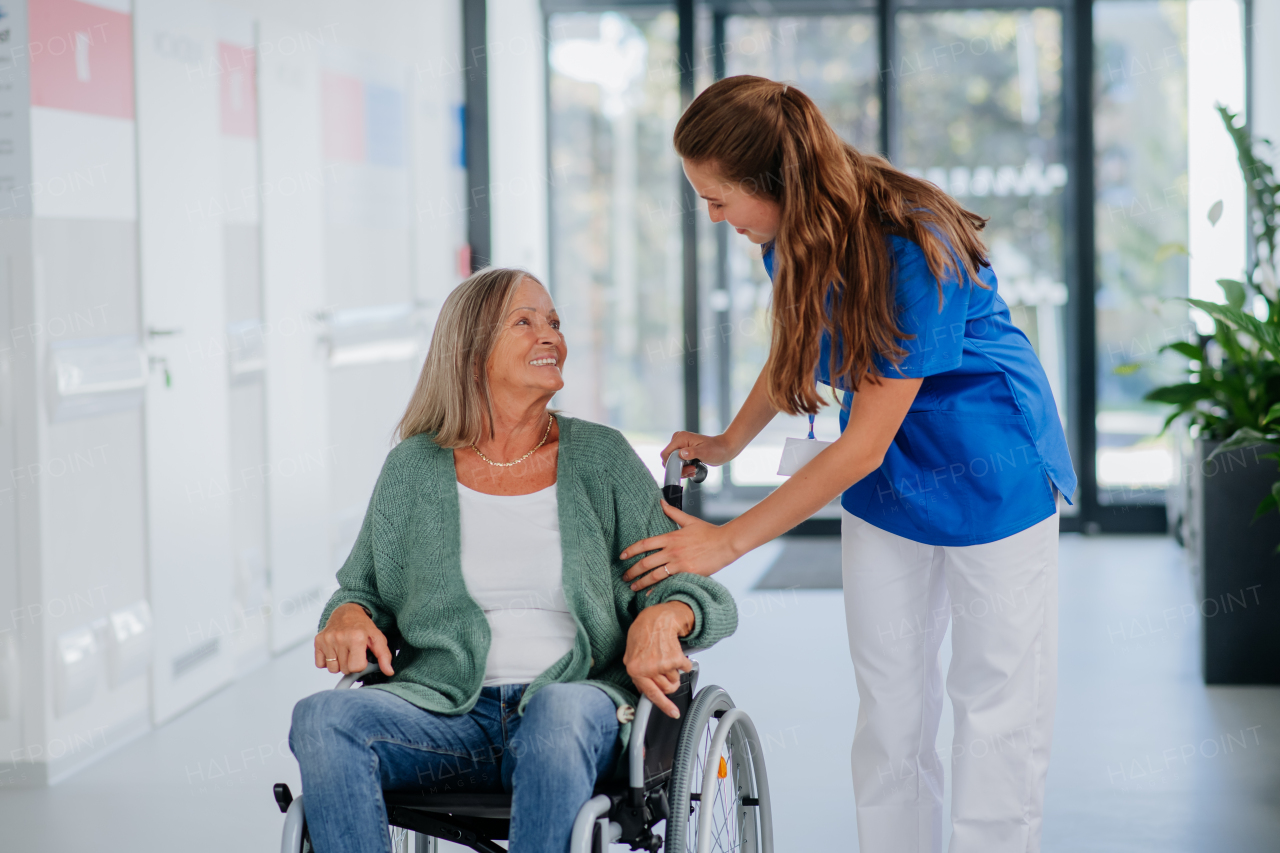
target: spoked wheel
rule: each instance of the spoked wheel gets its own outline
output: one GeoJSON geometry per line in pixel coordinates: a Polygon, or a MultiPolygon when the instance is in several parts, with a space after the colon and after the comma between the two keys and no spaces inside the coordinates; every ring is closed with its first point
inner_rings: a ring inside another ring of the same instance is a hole
{"type": "Polygon", "coordinates": [[[670,816],[666,822],[665,853],[772,853],[772,831],[769,795],[762,751],[754,726],[745,713],[735,708],[726,691],[716,686],[707,686],[696,695],[680,733],[670,784],[670,816]]]}

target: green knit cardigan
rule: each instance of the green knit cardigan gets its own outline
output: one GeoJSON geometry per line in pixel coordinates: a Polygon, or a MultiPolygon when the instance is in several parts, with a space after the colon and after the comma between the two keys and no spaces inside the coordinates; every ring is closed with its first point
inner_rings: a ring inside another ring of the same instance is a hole
{"type": "MultiPolygon", "coordinates": [[[[380,631],[396,631],[404,641],[394,663],[395,675],[386,683],[376,685],[432,713],[468,714],[479,698],[491,638],[487,618],[466,589],[461,569],[459,505],[453,451],[437,446],[427,433],[401,441],[387,456],[353,549],[337,576],[340,585],[320,616],[320,630],[338,605],[354,602],[367,607],[380,631]]],[[[518,707],[521,714],[531,697],[546,683],[584,682],[601,688],[618,706],[633,705],[638,696],[622,662],[628,628],[641,609],[663,602],[682,601],[693,610],[696,625],[684,641],[690,647],[706,647],[735,632],[738,612],[731,594],[719,583],[695,574],[678,573],[636,593],[620,577],[639,557],[623,562],[617,556],[635,541],[677,529],[661,510],[661,493],[645,466],[618,430],[559,414],[557,493],[564,593],[577,628],[573,649],[537,677],[524,692],[518,707]]],[[[625,723],[619,736],[625,746],[631,730],[625,723]]]]}

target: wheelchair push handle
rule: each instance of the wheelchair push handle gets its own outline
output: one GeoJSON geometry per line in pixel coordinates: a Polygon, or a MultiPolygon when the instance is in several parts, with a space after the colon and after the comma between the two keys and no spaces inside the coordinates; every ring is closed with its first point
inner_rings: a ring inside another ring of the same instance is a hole
{"type": "Polygon", "coordinates": [[[702,483],[708,475],[708,467],[698,459],[682,460],[679,456],[677,451],[673,451],[668,457],[665,467],[665,476],[662,494],[667,503],[677,509],[682,509],[684,487],[681,484],[683,466],[688,465],[694,466],[696,472],[688,479],[695,483],[702,483]]]}

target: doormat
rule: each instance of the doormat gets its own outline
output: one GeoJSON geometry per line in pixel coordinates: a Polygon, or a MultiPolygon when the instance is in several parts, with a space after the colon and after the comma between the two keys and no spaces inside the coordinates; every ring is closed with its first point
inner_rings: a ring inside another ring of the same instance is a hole
{"type": "Polygon", "coordinates": [[[797,536],[783,538],[784,547],[777,559],[756,585],[754,589],[842,589],[840,537],[836,536],[797,536]]]}

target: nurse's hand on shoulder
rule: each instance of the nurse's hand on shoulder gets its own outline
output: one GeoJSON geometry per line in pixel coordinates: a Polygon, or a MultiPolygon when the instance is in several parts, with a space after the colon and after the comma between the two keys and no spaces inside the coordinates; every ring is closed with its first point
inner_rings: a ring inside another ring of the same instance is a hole
{"type": "MultiPolygon", "coordinates": [[[[683,460],[697,459],[708,465],[718,466],[732,460],[736,454],[723,435],[715,436],[703,435],[684,431],[680,431],[673,434],[671,441],[660,453],[664,466],[671,452],[677,452],[683,460]]],[[[689,477],[693,475],[695,470],[692,465],[686,465],[682,470],[682,476],[689,477]]]]}
{"type": "Polygon", "coordinates": [[[734,551],[727,531],[723,527],[704,521],[675,508],[663,501],[662,508],[666,515],[680,526],[680,530],[644,539],[633,544],[623,551],[620,558],[624,560],[649,551],[653,552],[628,569],[622,579],[631,583],[631,590],[644,589],[674,574],[685,572],[709,576],[735,560],[740,555],[734,551]]]}

